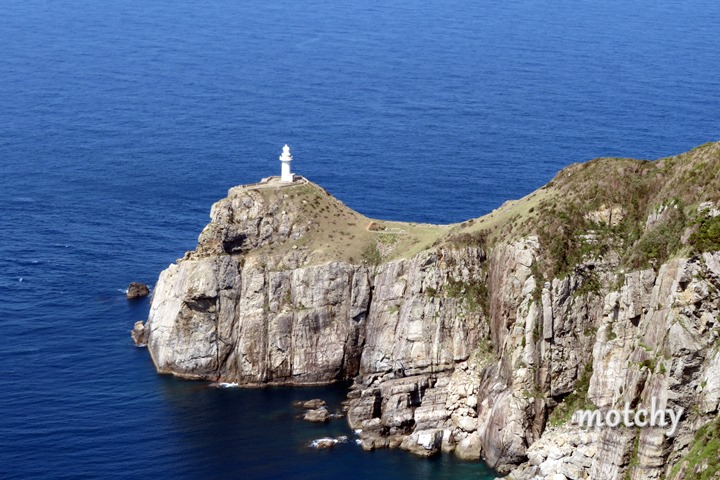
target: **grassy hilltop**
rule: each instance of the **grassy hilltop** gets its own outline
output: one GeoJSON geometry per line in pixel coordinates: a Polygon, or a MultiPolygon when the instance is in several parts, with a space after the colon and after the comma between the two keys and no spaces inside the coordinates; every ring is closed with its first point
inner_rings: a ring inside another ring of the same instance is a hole
{"type": "MultiPolygon", "coordinates": [[[[453,225],[434,225],[370,219],[353,210],[312,182],[287,187],[258,189],[269,202],[289,203],[300,209],[300,215],[312,224],[311,232],[296,241],[283,242],[314,252],[313,261],[343,260],[353,263],[365,261],[376,264],[402,257],[407,258],[435,245],[492,247],[497,241],[507,241],[529,235],[538,235],[543,251],[541,273],[548,278],[562,276],[587,258],[600,256],[611,250],[621,253],[620,264],[630,269],[659,265],[673,255],[720,249],[720,217],[708,218],[697,210],[703,202],[712,202],[716,207],[720,198],[720,143],[708,143],[684,154],[653,161],[618,158],[600,158],[565,168],[548,184],[523,198],[506,202],[488,215],[453,225]]],[[[282,242],[264,248],[261,254],[289,248],[282,242]]]]}

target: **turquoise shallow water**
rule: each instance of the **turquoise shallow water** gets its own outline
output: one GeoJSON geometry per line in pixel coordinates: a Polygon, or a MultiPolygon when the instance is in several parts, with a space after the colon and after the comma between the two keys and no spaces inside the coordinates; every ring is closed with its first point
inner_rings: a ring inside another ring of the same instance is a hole
{"type": "Polygon", "coordinates": [[[156,375],[146,352],[132,347],[128,333],[134,321],[147,317],[147,302],[128,303],[121,292],[130,281],[155,282],[158,272],[194,245],[211,205],[232,186],[277,173],[281,146],[290,143],[295,159],[294,168],[363,213],[375,217],[444,223],[479,216],[542,185],[566,164],[608,154],[652,158],[678,153],[719,137],[720,69],[717,62],[719,5],[711,1],[668,2],[513,1],[305,2],[170,2],[55,0],[5,0],[0,31],[0,317],[3,341],[0,347],[0,478],[376,478],[488,478],[485,467],[444,457],[424,462],[401,452],[364,453],[352,442],[325,453],[305,448],[310,438],[347,430],[341,421],[324,428],[295,420],[291,400],[320,395],[339,401],[341,390],[220,390],[156,375]]]}

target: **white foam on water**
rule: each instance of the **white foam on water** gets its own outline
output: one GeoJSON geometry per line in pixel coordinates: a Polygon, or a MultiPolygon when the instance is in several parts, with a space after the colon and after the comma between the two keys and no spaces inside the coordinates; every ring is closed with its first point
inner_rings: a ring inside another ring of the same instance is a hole
{"type": "Polygon", "coordinates": [[[234,383],[220,382],[221,383],[212,384],[220,388],[234,388],[239,387],[239,384],[238,383],[234,383]]]}
{"type": "Polygon", "coordinates": [[[319,448],[320,443],[325,443],[329,442],[334,444],[338,444],[338,440],[328,437],[324,437],[312,441],[311,440],[310,447],[315,448],[319,448]]]}
{"type": "Polygon", "coordinates": [[[334,445],[340,443],[347,443],[349,437],[342,435],[344,436],[339,436],[335,438],[329,437],[325,437],[314,440],[310,442],[310,447],[315,448],[320,448],[321,443],[331,443],[334,445]]]}

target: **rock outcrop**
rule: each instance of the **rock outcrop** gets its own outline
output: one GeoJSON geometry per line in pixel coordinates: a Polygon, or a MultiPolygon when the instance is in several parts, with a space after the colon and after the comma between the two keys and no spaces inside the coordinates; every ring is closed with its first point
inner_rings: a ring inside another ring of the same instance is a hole
{"type": "Polygon", "coordinates": [[[136,327],[138,337],[147,336],[147,346],[158,371],[183,377],[244,385],[312,385],[352,379],[346,403],[348,421],[366,450],[400,447],[423,457],[449,451],[469,460],[482,459],[499,472],[515,479],[558,478],[665,478],[676,463],[686,465],[673,479],[693,470],[685,457],[693,447],[697,430],[719,414],[720,399],[720,248],[711,250],[718,199],[700,188],[688,189],[687,205],[703,205],[689,220],[679,199],[665,202],[686,176],[692,162],[712,169],[720,157],[716,143],[689,156],[637,164],[630,161],[569,167],[547,187],[480,219],[449,227],[373,222],[352,211],[310,182],[281,187],[272,182],[230,189],[229,196],[213,206],[210,223],[201,234],[197,249],[163,271],[157,283],[147,325],[136,327]],[[677,431],[668,436],[663,429],[581,429],[569,420],[575,407],[606,409],[649,404],[654,397],[663,408],[681,408],[686,412],[677,431]],[[591,201],[567,193],[611,164],[623,181],[633,181],[632,172],[654,184],[631,202],[620,197],[630,190],[613,185],[614,176],[604,176],[591,201]]]}
{"type": "Polygon", "coordinates": [[[717,293],[720,286],[720,253],[708,253],[689,259],[675,259],[662,266],[657,273],[650,270],[627,274],[619,290],[608,293],[597,316],[600,320],[592,350],[592,370],[586,399],[603,412],[611,408],[621,409],[624,404],[649,406],[655,397],[660,408],[683,409],[685,415],[678,431],[668,436],[667,429],[651,428],[638,430],[609,428],[585,430],[571,424],[545,430],[541,440],[531,445],[527,453],[529,461],[511,476],[516,479],[545,478],[559,473],[568,478],[620,478],[624,476],[635,479],[665,478],[668,470],[690,443],[697,428],[717,416],[720,391],[717,387],[720,370],[718,343],[720,339],[720,300],[717,293]]]}
{"type": "Polygon", "coordinates": [[[307,411],[303,417],[304,420],[311,422],[320,423],[324,423],[330,420],[330,413],[326,407],[321,407],[307,411]]]}
{"type": "Polygon", "coordinates": [[[131,332],[131,337],[135,345],[139,347],[143,347],[147,345],[148,330],[145,328],[145,324],[142,320],[135,322],[135,323],[131,332]]]}
{"type": "Polygon", "coordinates": [[[296,402],[295,406],[310,410],[319,408],[324,407],[327,405],[325,401],[321,399],[313,399],[305,401],[300,401],[296,402]]]}
{"type": "Polygon", "coordinates": [[[135,282],[129,284],[126,295],[127,299],[134,299],[143,298],[148,296],[150,292],[149,288],[146,284],[135,282]]]}

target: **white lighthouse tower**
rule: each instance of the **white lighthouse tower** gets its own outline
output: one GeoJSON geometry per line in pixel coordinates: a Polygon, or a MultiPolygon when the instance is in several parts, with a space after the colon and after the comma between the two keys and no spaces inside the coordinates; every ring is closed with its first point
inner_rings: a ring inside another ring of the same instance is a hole
{"type": "Polygon", "coordinates": [[[284,145],[282,155],[278,158],[282,162],[281,177],[281,182],[290,183],[294,181],[294,174],[291,173],[290,163],[293,159],[290,153],[290,149],[288,145],[284,145]]]}

